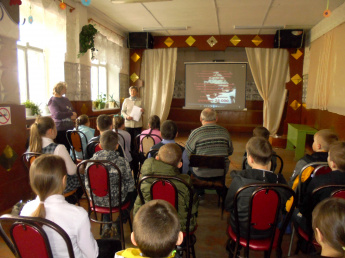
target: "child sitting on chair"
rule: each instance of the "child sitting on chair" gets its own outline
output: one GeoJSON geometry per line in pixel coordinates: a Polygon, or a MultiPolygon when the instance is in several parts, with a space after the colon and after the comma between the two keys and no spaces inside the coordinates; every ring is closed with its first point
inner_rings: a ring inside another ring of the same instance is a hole
{"type": "Polygon", "coordinates": [[[160,118],[157,115],[153,115],[149,117],[149,119],[148,123],[149,129],[147,129],[141,132],[142,136],[140,136],[140,148],[142,152],[143,150],[141,144],[142,139],[145,137],[144,134],[152,135],[152,137],[154,141],[154,145],[159,143],[160,142],[161,142],[160,122],[160,118]]]}
{"type": "Polygon", "coordinates": [[[176,245],[180,245],[183,240],[183,234],[180,230],[180,225],[176,210],[171,204],[163,200],[152,200],[141,207],[135,217],[133,223],[133,231],[131,235],[131,242],[140,249],[130,248],[117,252],[114,258],[131,257],[175,257],[172,253],[176,245]]]}
{"type": "MultiPolygon", "coordinates": [[[[75,257],[98,257],[98,247],[90,229],[91,227],[88,215],[84,208],[67,203],[62,194],[66,185],[66,166],[64,160],[59,156],[48,154],[44,154],[36,158],[30,168],[30,185],[32,189],[37,195],[36,199],[26,204],[21,212],[20,216],[29,216],[45,218],[54,222],[64,229],[71,240],[75,257]]],[[[52,251],[53,257],[62,258],[69,257],[67,247],[63,242],[60,235],[50,229],[46,229],[47,234],[52,251]]]]}
{"type": "MultiPolygon", "coordinates": [[[[75,122],[75,126],[74,130],[80,131],[85,134],[86,138],[86,140],[83,138],[85,138],[83,134],[80,134],[81,141],[83,149],[84,155],[86,155],[86,151],[87,143],[93,138],[95,133],[95,129],[91,128],[90,125],[90,121],[88,116],[84,114],[77,118],[75,122]]],[[[76,158],[80,160],[84,159],[83,158],[82,152],[76,152],[76,158]]]]}
{"type": "Polygon", "coordinates": [[[313,211],[312,216],[312,224],[316,240],[320,244],[322,248],[321,257],[345,257],[345,200],[341,198],[330,198],[324,200],[317,205],[313,211]]]}
{"type": "MultiPolygon", "coordinates": [[[[116,152],[118,145],[118,136],[112,129],[107,131],[103,132],[100,138],[100,144],[102,149],[94,154],[91,159],[94,160],[105,160],[109,161],[113,163],[118,167],[121,172],[122,187],[121,192],[122,203],[130,202],[129,207],[125,210],[123,210],[123,219],[125,222],[130,215],[130,210],[132,209],[136,195],[136,191],[134,182],[129,164],[123,157],[120,157],[118,152],[116,152]]],[[[119,191],[117,188],[118,184],[118,174],[117,170],[113,167],[109,165],[108,169],[109,171],[109,179],[111,187],[111,191],[112,207],[115,207],[119,205],[117,195],[119,191]]],[[[109,199],[105,197],[100,197],[94,196],[95,205],[105,207],[109,207],[109,199]]],[[[106,224],[103,233],[103,237],[107,238],[110,234],[111,228],[109,224],[106,224]]],[[[88,192],[90,191],[90,187],[88,183],[87,176],[87,171],[89,165],[86,167],[85,178],[85,186],[88,192]]],[[[110,218],[109,214],[103,214],[104,221],[110,221],[110,218]]],[[[119,228],[119,216],[116,222],[117,231],[119,228]]]]}
{"type": "MultiPolygon", "coordinates": [[[[177,144],[173,143],[169,143],[162,146],[159,150],[158,155],[154,158],[150,158],[145,161],[141,169],[142,176],[152,175],[163,176],[174,176],[179,178],[183,180],[187,183],[192,186],[191,180],[189,175],[181,174],[179,169],[182,165],[181,159],[182,157],[182,153],[181,149],[177,144]]],[[[186,227],[187,218],[189,203],[189,192],[183,183],[177,181],[173,181],[178,191],[179,198],[178,205],[178,213],[181,224],[181,230],[185,233],[186,227]]],[[[196,220],[198,208],[198,200],[197,195],[194,195],[190,223],[190,231],[194,230],[196,224],[196,220]]],[[[150,189],[152,181],[146,181],[141,184],[141,189],[145,201],[151,200],[150,193],[150,189]]],[[[139,195],[135,202],[133,214],[135,215],[136,213],[142,205],[139,195]]]]}

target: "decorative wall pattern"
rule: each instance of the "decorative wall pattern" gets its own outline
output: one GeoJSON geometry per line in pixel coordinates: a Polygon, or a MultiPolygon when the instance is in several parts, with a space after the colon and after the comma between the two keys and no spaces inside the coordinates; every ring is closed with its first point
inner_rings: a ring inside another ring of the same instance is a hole
{"type": "Polygon", "coordinates": [[[65,80],[68,86],[67,96],[70,100],[81,101],[87,101],[91,99],[91,91],[90,84],[91,86],[90,76],[91,66],[84,65],[77,63],[73,63],[65,62],[65,80]]]}

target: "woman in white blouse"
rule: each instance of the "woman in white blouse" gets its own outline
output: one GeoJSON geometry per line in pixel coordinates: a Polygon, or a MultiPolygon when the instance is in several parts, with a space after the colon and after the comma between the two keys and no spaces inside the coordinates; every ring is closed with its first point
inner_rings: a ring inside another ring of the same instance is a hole
{"type": "MultiPolygon", "coordinates": [[[[74,254],[76,258],[94,258],[98,256],[98,246],[92,234],[90,222],[87,213],[84,208],[67,203],[62,195],[66,182],[66,168],[64,160],[59,156],[48,154],[44,154],[37,158],[30,167],[30,184],[32,189],[37,195],[36,199],[26,204],[22,210],[20,215],[25,216],[42,217],[54,222],[64,229],[69,236],[73,246],[74,254]]],[[[68,257],[68,253],[66,245],[62,238],[55,232],[51,229],[47,228],[44,230],[47,234],[54,258],[63,258],[68,257]]]]}

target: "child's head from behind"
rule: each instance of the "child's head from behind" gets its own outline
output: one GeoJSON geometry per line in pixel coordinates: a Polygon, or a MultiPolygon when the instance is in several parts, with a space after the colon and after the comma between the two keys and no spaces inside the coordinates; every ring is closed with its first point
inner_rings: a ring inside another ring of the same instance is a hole
{"type": "Polygon", "coordinates": [[[35,122],[31,125],[30,130],[30,144],[29,142],[30,147],[30,151],[35,152],[41,152],[42,148],[42,136],[46,136],[52,139],[55,139],[56,135],[56,127],[54,121],[51,117],[37,117],[35,122]]]}
{"type": "Polygon", "coordinates": [[[115,151],[117,149],[118,143],[118,137],[117,133],[111,130],[107,130],[101,135],[100,140],[100,144],[103,150],[111,151],[115,151]]]}
{"type": "Polygon", "coordinates": [[[134,245],[138,246],[143,255],[147,257],[167,257],[174,249],[176,245],[180,245],[183,240],[183,235],[180,231],[180,224],[176,210],[171,204],[163,200],[152,200],[142,206],[134,217],[133,226],[133,232],[131,236],[131,239],[134,245]]]}
{"type": "Polygon", "coordinates": [[[124,125],[125,121],[123,117],[119,115],[114,115],[113,122],[114,120],[114,128],[116,132],[117,132],[119,128],[120,128],[124,125]]]}
{"type": "Polygon", "coordinates": [[[317,152],[324,151],[328,152],[329,150],[330,144],[331,146],[334,142],[338,141],[338,136],[332,130],[328,129],[323,129],[319,131],[314,135],[314,141],[312,146],[313,150],[313,151],[317,152]]]}
{"type": "Polygon", "coordinates": [[[153,115],[149,117],[149,119],[148,123],[151,129],[158,129],[159,131],[160,127],[160,119],[157,115],[153,115]]]}
{"type": "Polygon", "coordinates": [[[76,119],[76,128],[78,128],[78,126],[83,125],[89,126],[90,124],[89,117],[85,114],[81,115],[76,119]]]}
{"type": "Polygon", "coordinates": [[[182,157],[182,151],[180,147],[177,144],[173,143],[167,143],[160,148],[156,157],[156,159],[161,161],[172,166],[180,168],[182,165],[181,159],[182,157]]]}
{"type": "Polygon", "coordinates": [[[336,142],[332,144],[329,149],[328,162],[329,165],[332,170],[339,170],[345,172],[345,142],[336,142]]]}
{"type": "Polygon", "coordinates": [[[315,208],[312,213],[312,224],[315,235],[316,240],[322,247],[322,255],[326,256],[337,257],[344,257],[345,253],[345,200],[341,198],[329,198],[320,202],[315,208]],[[339,256],[334,253],[331,255],[330,251],[337,252],[339,256]]]}
{"type": "Polygon", "coordinates": [[[251,158],[256,164],[263,165],[268,165],[271,160],[272,154],[272,147],[268,140],[262,137],[253,137],[247,142],[246,147],[246,148],[248,159],[248,163],[252,163],[250,161],[251,158]]]}
{"type": "Polygon", "coordinates": [[[111,129],[112,125],[112,120],[110,116],[106,115],[102,114],[104,115],[99,115],[97,118],[97,127],[100,132],[101,132],[111,129]]]}
{"type": "Polygon", "coordinates": [[[166,140],[174,140],[177,134],[178,130],[177,126],[175,122],[171,120],[167,120],[163,122],[160,129],[162,138],[166,140]]]}
{"type": "MultiPolygon", "coordinates": [[[[34,160],[30,168],[29,177],[30,175],[30,184],[32,189],[39,197],[41,202],[45,201],[47,197],[56,194],[62,194],[65,187],[66,166],[64,160],[60,157],[56,155],[48,154],[43,154],[34,160]]],[[[43,205],[39,205],[33,216],[45,217],[45,213],[44,209],[43,205]]]]}
{"type": "Polygon", "coordinates": [[[256,127],[253,131],[253,137],[262,137],[268,140],[270,135],[270,132],[264,127],[256,127]]]}

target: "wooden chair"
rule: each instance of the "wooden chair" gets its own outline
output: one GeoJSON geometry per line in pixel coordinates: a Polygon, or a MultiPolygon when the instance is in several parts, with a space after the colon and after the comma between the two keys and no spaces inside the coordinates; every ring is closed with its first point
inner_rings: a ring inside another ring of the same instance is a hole
{"type": "Polygon", "coordinates": [[[48,237],[43,226],[52,229],[57,234],[59,234],[65,243],[68,251],[68,257],[73,258],[75,257],[71,241],[68,235],[60,226],[53,222],[44,218],[20,216],[17,216],[6,214],[0,217],[0,234],[9,248],[16,257],[27,258],[53,258],[52,252],[48,237]],[[10,237],[6,233],[3,226],[5,224],[10,224],[10,228],[9,231],[10,237]]]}
{"type": "MultiPolygon", "coordinates": [[[[113,213],[119,213],[120,221],[121,238],[122,248],[125,249],[125,243],[123,226],[122,219],[122,214],[121,210],[127,209],[131,202],[122,203],[121,193],[121,189],[122,183],[121,178],[122,178],[120,169],[113,163],[109,161],[103,160],[85,160],[78,164],[77,169],[77,173],[80,183],[87,198],[88,202],[88,210],[91,221],[98,223],[100,223],[100,234],[102,234],[102,224],[113,224],[113,213]],[[109,173],[108,166],[112,166],[117,172],[118,180],[117,184],[118,194],[116,195],[118,206],[114,207],[111,205],[113,197],[110,193],[113,186],[110,182],[110,177],[109,173]],[[108,198],[107,207],[100,206],[95,203],[95,198],[108,198]],[[80,170],[85,167],[85,173],[87,174],[84,179],[88,181],[89,188],[87,191],[85,187],[85,182],[82,181],[81,173],[80,170]],[[110,214],[110,222],[106,222],[102,220],[104,214],[110,214]],[[97,213],[101,213],[101,220],[98,220],[97,213]],[[93,219],[92,214],[94,217],[93,219]]],[[[132,226],[130,216],[128,219],[131,232],[132,230],[132,226]]]]}
{"type": "Polygon", "coordinates": [[[245,249],[245,257],[249,257],[249,250],[264,251],[265,253],[265,257],[270,257],[272,249],[277,249],[277,257],[282,257],[281,243],[286,228],[292,215],[295,205],[294,201],[292,205],[292,209],[286,214],[280,227],[278,227],[279,215],[282,208],[282,203],[284,199],[280,193],[285,192],[289,195],[295,196],[294,191],[286,185],[278,184],[260,184],[249,184],[239,189],[234,197],[234,209],[235,229],[229,224],[228,231],[231,241],[235,242],[235,249],[233,252],[233,257],[236,257],[239,245],[243,246],[245,249]],[[239,198],[244,198],[248,196],[248,191],[253,191],[248,201],[249,216],[247,222],[239,222],[238,203],[239,198]],[[270,235],[266,238],[262,239],[252,239],[253,230],[265,230],[270,235]],[[246,228],[245,232],[240,232],[244,227],[246,228]]]}
{"type": "Polygon", "coordinates": [[[84,150],[83,146],[87,146],[87,144],[88,144],[86,135],[82,132],[77,130],[67,130],[66,133],[66,137],[71,149],[73,156],[73,160],[77,165],[81,160],[79,159],[77,159],[76,152],[81,152],[82,154],[82,160],[87,159],[86,158],[86,154],[84,151],[84,150]]]}
{"type": "Polygon", "coordinates": [[[228,170],[227,164],[226,162],[227,156],[216,156],[196,155],[192,154],[190,157],[190,162],[189,166],[194,168],[196,167],[206,169],[222,169],[223,173],[220,180],[214,181],[207,181],[196,178],[192,173],[191,177],[193,185],[195,189],[205,189],[216,190],[218,195],[218,207],[220,204],[220,199],[222,199],[221,214],[223,218],[224,207],[224,203],[227,191],[225,184],[225,177],[228,170]]]}
{"type": "Polygon", "coordinates": [[[140,199],[142,204],[144,204],[149,200],[145,200],[143,194],[141,190],[141,185],[145,182],[151,183],[150,192],[150,200],[155,200],[159,199],[167,201],[173,205],[178,212],[178,191],[175,185],[176,182],[180,182],[188,189],[189,195],[188,211],[186,221],[186,232],[183,232],[185,246],[181,247],[181,251],[186,252],[186,257],[189,258],[191,253],[195,258],[195,253],[194,246],[196,242],[196,238],[194,234],[196,230],[196,226],[193,231],[189,230],[193,201],[193,191],[191,187],[188,183],[181,179],[177,177],[169,176],[163,176],[154,175],[150,176],[144,176],[139,182],[137,187],[138,193],[140,199]]]}

